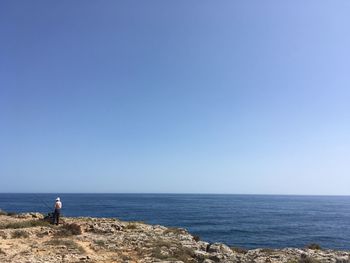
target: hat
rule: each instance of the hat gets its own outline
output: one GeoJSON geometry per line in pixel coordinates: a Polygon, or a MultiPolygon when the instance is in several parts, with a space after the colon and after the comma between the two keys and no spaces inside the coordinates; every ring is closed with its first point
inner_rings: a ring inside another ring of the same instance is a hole
{"type": "Polygon", "coordinates": [[[58,197],[57,196],[56,201],[60,201],[60,198],[58,197]]]}

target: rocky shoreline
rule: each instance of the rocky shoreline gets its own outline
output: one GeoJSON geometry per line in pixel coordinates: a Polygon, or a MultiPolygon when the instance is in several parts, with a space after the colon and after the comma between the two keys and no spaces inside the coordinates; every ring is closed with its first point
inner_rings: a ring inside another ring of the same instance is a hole
{"type": "Polygon", "coordinates": [[[105,218],[64,218],[63,223],[58,226],[52,225],[45,221],[43,215],[38,213],[10,214],[4,212],[0,214],[0,263],[10,262],[15,263],[24,262],[28,263],[85,262],[107,263],[116,262],[177,262],[202,263],[225,262],[250,263],[254,262],[261,263],[274,262],[289,263],[314,263],[321,262],[350,263],[350,251],[323,250],[318,248],[308,249],[287,248],[283,249],[260,249],[248,250],[229,247],[225,244],[217,243],[212,244],[200,240],[183,229],[179,228],[169,228],[158,225],[151,225],[140,222],[125,222],[117,219],[105,218]]]}

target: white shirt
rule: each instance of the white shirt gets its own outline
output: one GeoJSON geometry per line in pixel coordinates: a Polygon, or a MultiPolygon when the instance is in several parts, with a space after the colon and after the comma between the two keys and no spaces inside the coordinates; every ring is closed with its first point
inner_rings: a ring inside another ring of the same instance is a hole
{"type": "Polygon", "coordinates": [[[61,209],[62,207],[62,203],[60,201],[56,201],[55,206],[56,209],[61,209]]]}

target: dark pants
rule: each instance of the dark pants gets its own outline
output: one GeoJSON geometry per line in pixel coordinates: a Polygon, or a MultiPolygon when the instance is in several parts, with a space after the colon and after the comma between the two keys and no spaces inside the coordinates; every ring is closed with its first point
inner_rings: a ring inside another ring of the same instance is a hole
{"type": "Polygon", "coordinates": [[[59,220],[61,211],[60,209],[55,209],[54,214],[54,224],[58,225],[59,224],[59,220]]]}

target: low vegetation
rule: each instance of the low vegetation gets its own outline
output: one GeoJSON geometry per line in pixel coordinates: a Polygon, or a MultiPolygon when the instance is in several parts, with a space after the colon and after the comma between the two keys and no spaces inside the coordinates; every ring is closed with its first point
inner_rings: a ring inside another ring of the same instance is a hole
{"type": "Polygon", "coordinates": [[[166,261],[181,261],[190,263],[192,262],[196,262],[195,257],[193,250],[180,244],[181,243],[162,241],[163,240],[159,240],[153,243],[152,246],[153,248],[151,252],[151,256],[158,259],[166,261]]]}
{"type": "Polygon", "coordinates": [[[76,235],[78,235],[82,234],[82,231],[81,226],[75,223],[70,223],[72,224],[66,224],[62,225],[58,231],[57,231],[55,235],[61,237],[76,235]]]}
{"type": "Polygon", "coordinates": [[[49,227],[51,226],[50,223],[42,220],[26,220],[28,221],[24,221],[14,222],[6,224],[0,225],[0,229],[15,229],[28,228],[32,227],[45,226],[49,227]]]}
{"type": "Polygon", "coordinates": [[[165,254],[162,250],[161,248],[157,247],[152,250],[152,257],[162,260],[167,261],[179,261],[191,263],[192,262],[197,262],[194,255],[192,250],[190,248],[182,247],[178,247],[174,250],[171,250],[169,254],[165,254]]]}
{"type": "Polygon", "coordinates": [[[136,226],[139,224],[147,224],[143,221],[130,221],[125,227],[125,229],[135,229],[139,228],[136,226]]]}
{"type": "Polygon", "coordinates": [[[321,250],[322,249],[320,245],[316,243],[314,243],[307,245],[308,250],[309,249],[316,250],[321,250]]]}
{"type": "Polygon", "coordinates": [[[167,234],[172,233],[177,235],[181,234],[185,234],[187,232],[183,229],[179,228],[170,227],[168,228],[164,231],[164,234],[167,234]]]}
{"type": "Polygon", "coordinates": [[[129,230],[137,229],[137,227],[136,223],[131,222],[127,224],[125,228],[126,229],[131,229],[129,230]]]}
{"type": "Polygon", "coordinates": [[[8,213],[0,209],[0,215],[7,215],[8,213]]]}
{"type": "Polygon", "coordinates": [[[64,246],[65,247],[68,249],[76,250],[78,252],[82,254],[86,252],[85,251],[83,247],[82,247],[74,241],[70,239],[58,239],[54,238],[56,239],[52,239],[44,243],[47,245],[53,246],[60,247],[64,246]]]}
{"type": "Polygon", "coordinates": [[[93,240],[94,244],[100,247],[106,247],[107,245],[105,240],[94,240],[94,242],[93,240]]]}
{"type": "Polygon", "coordinates": [[[19,215],[17,213],[13,212],[7,212],[7,216],[14,216],[19,215]]]}
{"type": "Polygon", "coordinates": [[[18,214],[14,212],[7,212],[3,210],[0,209],[0,215],[10,216],[14,216],[18,214]]]}
{"type": "Polygon", "coordinates": [[[321,263],[321,262],[315,259],[304,254],[302,254],[300,258],[297,262],[298,263],[321,263]]]}
{"type": "Polygon", "coordinates": [[[231,250],[236,253],[243,254],[249,253],[248,252],[248,250],[243,248],[237,247],[231,247],[231,250]]]}
{"type": "MultiPolygon", "coordinates": [[[[118,246],[114,242],[110,242],[104,239],[98,239],[96,240],[92,240],[92,244],[90,244],[90,246],[93,250],[98,252],[99,251],[101,250],[113,252],[118,251],[118,246]]],[[[134,249],[136,250],[134,251],[139,252],[139,247],[138,247],[134,249]]]]}
{"type": "Polygon", "coordinates": [[[269,255],[274,253],[276,251],[273,249],[267,248],[263,248],[262,247],[261,252],[265,253],[269,255]]]}
{"type": "Polygon", "coordinates": [[[0,231],[0,236],[2,239],[6,239],[7,237],[6,233],[4,231],[0,231]]]}
{"type": "Polygon", "coordinates": [[[26,231],[20,230],[16,230],[12,233],[11,237],[12,235],[12,238],[28,238],[29,236],[29,235],[26,231]]]}
{"type": "Polygon", "coordinates": [[[17,215],[17,213],[13,212],[7,212],[3,210],[0,209],[0,215],[11,216],[17,215]]]}
{"type": "Polygon", "coordinates": [[[336,263],[350,263],[350,258],[346,259],[336,259],[336,263]]]}
{"type": "Polygon", "coordinates": [[[147,224],[143,221],[130,221],[125,227],[125,229],[128,229],[133,230],[138,228],[138,224],[147,224]]]}
{"type": "Polygon", "coordinates": [[[196,235],[193,235],[193,239],[197,242],[200,241],[200,236],[196,235]]]}

